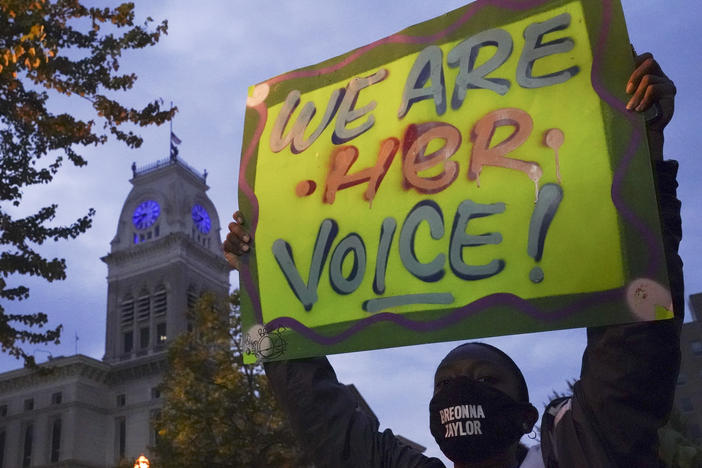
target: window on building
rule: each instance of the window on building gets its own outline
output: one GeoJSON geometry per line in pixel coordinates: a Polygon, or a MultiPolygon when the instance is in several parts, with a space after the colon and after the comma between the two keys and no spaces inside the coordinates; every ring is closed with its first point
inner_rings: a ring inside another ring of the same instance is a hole
{"type": "Polygon", "coordinates": [[[58,462],[60,457],[61,437],[61,419],[59,418],[54,420],[51,426],[50,462],[58,462]]]}
{"type": "Polygon", "coordinates": [[[702,355],[702,341],[698,340],[693,340],[690,344],[692,352],[696,355],[702,355]]]}
{"type": "Polygon", "coordinates": [[[158,399],[161,397],[161,393],[159,388],[157,387],[152,387],[151,390],[151,399],[158,399]]]}
{"type": "Polygon", "coordinates": [[[25,428],[24,432],[22,458],[22,468],[30,467],[32,462],[32,456],[33,434],[33,424],[29,423],[25,428]]]}
{"type": "MultiPolygon", "coordinates": [[[[7,404],[3,404],[1,405],[0,406],[0,417],[5,417],[7,416],[8,408],[7,404]]],[[[2,466],[1,463],[0,466],[2,466]]]]}
{"type": "Polygon", "coordinates": [[[161,345],[165,344],[167,340],[167,335],[166,324],[167,323],[163,322],[156,325],[157,342],[160,346],[161,345]]]}
{"type": "Polygon", "coordinates": [[[131,330],[123,332],[123,349],[124,353],[130,353],[133,349],[133,332],[131,330]]]}
{"type": "Polygon", "coordinates": [[[694,408],[692,401],[689,397],[682,397],[680,400],[680,409],[684,412],[691,412],[695,409],[694,408]]]}
{"type": "Polygon", "coordinates": [[[24,410],[25,411],[30,411],[34,409],[34,400],[33,398],[29,398],[24,400],[24,406],[23,404],[24,410]]]}
{"type": "Polygon", "coordinates": [[[161,285],[156,290],[153,297],[153,310],[154,316],[158,317],[166,315],[167,310],[167,292],[165,286],[161,285]]]}
{"type": "Polygon", "coordinates": [[[141,321],[145,321],[149,319],[150,315],[151,297],[147,291],[142,291],[142,292],[137,300],[136,308],[137,316],[137,320],[141,321]]]}
{"type": "Polygon", "coordinates": [[[187,306],[190,310],[194,309],[196,303],[199,297],[194,287],[191,286],[188,290],[187,293],[187,306]]]}
{"type": "Polygon", "coordinates": [[[160,233],[160,226],[158,225],[156,225],[154,229],[154,235],[155,237],[159,237],[160,233]]]}
{"type": "Polygon", "coordinates": [[[3,429],[0,429],[0,467],[5,466],[4,463],[5,447],[6,435],[6,431],[3,427],[3,429]]]}
{"type": "Polygon", "coordinates": [[[140,329],[140,348],[143,349],[148,348],[149,344],[150,335],[149,331],[149,327],[145,327],[140,329]]]}
{"type": "Polygon", "coordinates": [[[124,417],[116,418],[116,428],[115,432],[117,440],[116,441],[117,454],[117,458],[121,460],[121,459],[125,458],[126,450],[126,420],[124,417]]]}
{"type": "Polygon", "coordinates": [[[159,436],[158,432],[156,428],[156,421],[160,416],[161,412],[160,408],[155,410],[151,410],[150,415],[150,445],[154,446],[158,444],[159,440],[159,436]]]}
{"type": "Polygon", "coordinates": [[[62,392],[54,392],[53,394],[52,392],[51,401],[52,405],[60,405],[62,402],[62,392]]]}
{"type": "Polygon", "coordinates": [[[123,327],[128,326],[132,324],[134,319],[134,301],[131,296],[127,296],[121,303],[120,307],[121,313],[121,323],[123,327]]]}
{"type": "Polygon", "coordinates": [[[126,404],[126,395],[124,394],[118,394],[116,397],[116,403],[117,407],[124,407],[126,404]]]}

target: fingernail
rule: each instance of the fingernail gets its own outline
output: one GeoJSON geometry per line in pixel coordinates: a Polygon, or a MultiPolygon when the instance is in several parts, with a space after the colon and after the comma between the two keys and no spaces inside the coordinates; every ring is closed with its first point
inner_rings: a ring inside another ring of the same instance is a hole
{"type": "Polygon", "coordinates": [[[241,249],[243,251],[248,251],[249,249],[249,248],[248,244],[242,244],[241,249]]]}
{"type": "Polygon", "coordinates": [[[626,105],[626,110],[631,110],[633,107],[632,101],[629,101],[626,105]]]}
{"type": "Polygon", "coordinates": [[[249,235],[244,235],[243,238],[244,241],[247,242],[251,239],[250,238],[249,235]]]}
{"type": "Polygon", "coordinates": [[[633,92],[634,88],[633,83],[630,82],[627,84],[626,91],[627,94],[631,94],[633,92]]]}

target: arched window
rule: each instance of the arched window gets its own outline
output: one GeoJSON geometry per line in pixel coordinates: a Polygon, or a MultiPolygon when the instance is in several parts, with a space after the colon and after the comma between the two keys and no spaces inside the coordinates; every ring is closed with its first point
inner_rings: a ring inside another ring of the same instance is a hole
{"type": "Polygon", "coordinates": [[[121,325],[124,327],[130,326],[134,320],[134,314],[135,306],[133,297],[130,295],[126,295],[123,299],[120,305],[120,309],[121,325]]]}
{"type": "Polygon", "coordinates": [[[195,306],[199,298],[199,294],[195,288],[192,284],[188,289],[186,294],[187,308],[186,314],[187,322],[187,329],[189,332],[193,330],[193,326],[195,314],[194,315],[195,306]]]}
{"type": "Polygon", "coordinates": [[[187,306],[189,310],[193,310],[199,298],[199,294],[195,288],[196,287],[192,285],[188,288],[187,293],[187,306]]]}
{"type": "Polygon", "coordinates": [[[156,289],[153,295],[153,299],[152,303],[153,309],[153,313],[155,317],[164,316],[167,311],[167,291],[164,285],[160,284],[156,289]]]}
{"type": "Polygon", "coordinates": [[[150,295],[148,291],[144,289],[140,293],[136,301],[136,305],[137,321],[144,321],[149,320],[150,316],[151,308],[151,299],[150,295]]]}

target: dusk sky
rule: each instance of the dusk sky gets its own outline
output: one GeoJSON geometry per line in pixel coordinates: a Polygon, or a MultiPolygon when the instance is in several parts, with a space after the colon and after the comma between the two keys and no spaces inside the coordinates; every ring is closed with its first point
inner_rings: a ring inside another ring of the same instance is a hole
{"type": "MultiPolygon", "coordinates": [[[[182,141],[179,155],[197,170],[208,170],[209,196],[217,208],[221,225],[226,226],[237,205],[237,185],[247,87],[277,75],[334,57],[466,4],[459,0],[384,2],[363,0],[352,2],[321,0],[260,0],[255,2],[204,0],[195,3],[182,0],[137,0],[137,18],[168,19],[170,32],[156,47],[124,55],[123,70],[140,75],[134,90],[123,99],[137,106],[159,97],[180,109],[173,122],[174,131],[182,141]]],[[[107,266],[99,259],[108,253],[123,202],[129,193],[132,161],[141,166],[168,156],[169,130],[168,125],[141,130],[145,143],[136,151],[114,142],[84,151],[89,163],[85,168],[64,167],[53,183],[24,191],[24,212],[52,203],[60,204],[56,223],[67,223],[85,214],[91,206],[97,210],[92,229],[75,240],[44,244],[39,250],[48,256],[66,257],[68,280],[51,284],[38,280],[24,280],[31,288],[29,301],[3,304],[8,312],[48,312],[52,325],[65,325],[60,346],[25,348],[43,362],[47,356],[71,355],[77,351],[101,360],[104,350],[107,266]]],[[[696,188],[702,175],[702,158],[696,154],[702,143],[696,108],[702,100],[697,73],[702,42],[697,28],[702,8],[696,1],[624,0],[623,4],[632,43],[639,52],[651,51],[678,88],[675,115],[666,132],[665,156],[680,161],[678,197],[682,200],[684,237],[680,252],[685,264],[686,295],[702,291],[702,225],[700,214],[702,192],[696,188]]],[[[342,382],[354,383],[385,426],[428,447],[427,455],[441,455],[429,432],[427,407],[432,391],[433,371],[440,360],[457,343],[447,343],[333,356],[332,361],[342,382]]],[[[578,376],[586,338],[584,329],[487,339],[513,357],[526,376],[533,404],[541,409],[552,389],[565,390],[567,380],[578,376]]],[[[5,356],[0,358],[0,370],[7,371],[22,364],[5,356]]],[[[72,101],[74,112],[84,112],[84,103],[72,101]]],[[[238,288],[238,275],[232,273],[232,288],[238,288]]]]}

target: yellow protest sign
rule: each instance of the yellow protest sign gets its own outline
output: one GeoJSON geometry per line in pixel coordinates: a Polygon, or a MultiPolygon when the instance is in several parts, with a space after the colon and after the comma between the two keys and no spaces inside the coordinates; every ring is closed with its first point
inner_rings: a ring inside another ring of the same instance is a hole
{"type": "Polygon", "coordinates": [[[479,1],[316,66],[294,71],[250,88],[240,178],[240,202],[255,242],[241,273],[248,359],[277,359],[443,340],[650,319],[669,307],[651,175],[640,118],[624,111],[624,87],[633,63],[620,7],[616,2],[479,1]],[[649,291],[654,299],[632,308],[632,288],[649,291]]]}

